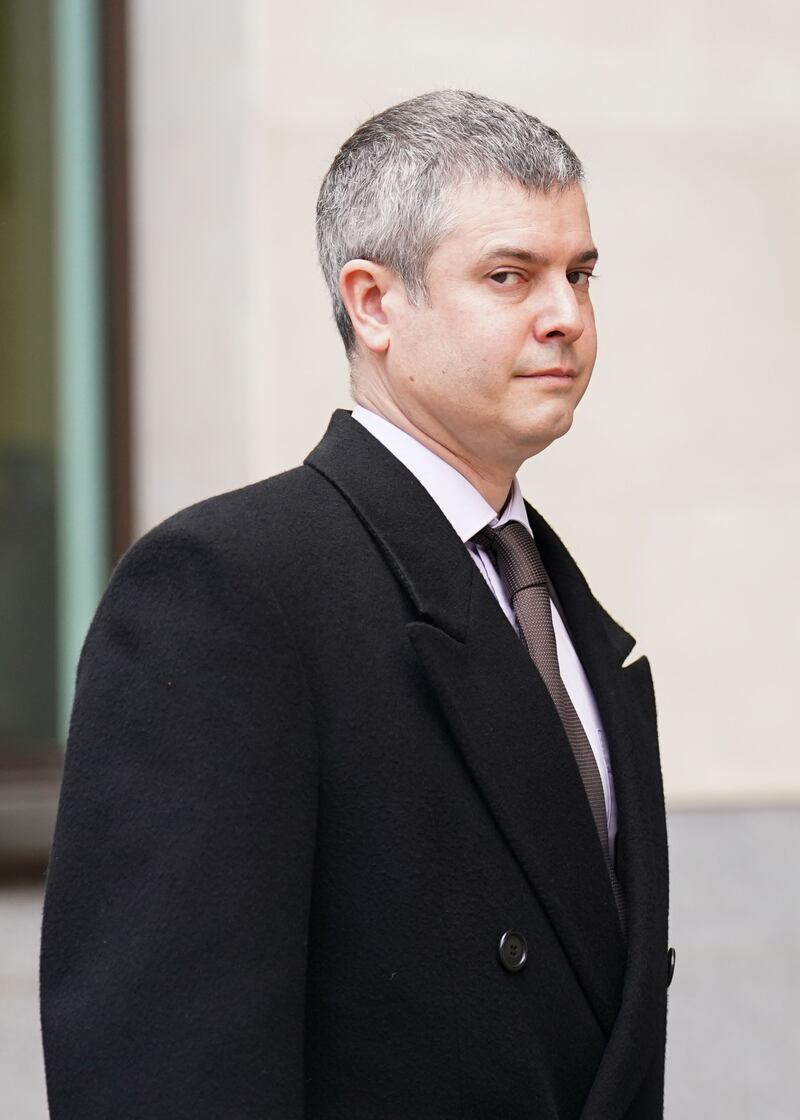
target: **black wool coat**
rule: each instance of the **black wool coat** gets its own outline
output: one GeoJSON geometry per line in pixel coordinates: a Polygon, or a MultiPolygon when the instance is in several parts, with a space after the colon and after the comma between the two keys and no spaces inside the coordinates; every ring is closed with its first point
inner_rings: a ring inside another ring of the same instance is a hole
{"type": "Polygon", "coordinates": [[[600,607],[562,543],[531,508],[531,524],[606,728],[619,807],[618,869],[627,906],[627,941],[621,931],[598,837],[570,748],[542,680],[460,540],[421,484],[370,434],[342,410],[301,468],[182,511],[143,537],[120,561],[94,619],[81,658],[44,913],[41,970],[42,1027],[52,1120],[655,1120],[662,1115],[667,973],[667,851],[652,683],[646,659],[621,667],[634,642],[600,607]],[[524,936],[528,957],[517,972],[505,968],[497,945],[508,930],[524,936]]]}

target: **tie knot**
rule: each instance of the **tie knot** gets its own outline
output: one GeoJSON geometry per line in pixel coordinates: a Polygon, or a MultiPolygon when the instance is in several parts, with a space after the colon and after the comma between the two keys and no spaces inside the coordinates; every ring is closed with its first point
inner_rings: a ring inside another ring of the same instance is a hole
{"type": "Polygon", "coordinates": [[[512,600],[517,593],[524,588],[536,586],[547,586],[547,576],[538,549],[531,534],[520,522],[510,521],[496,529],[486,527],[472,539],[495,555],[501,575],[506,583],[512,600]]]}

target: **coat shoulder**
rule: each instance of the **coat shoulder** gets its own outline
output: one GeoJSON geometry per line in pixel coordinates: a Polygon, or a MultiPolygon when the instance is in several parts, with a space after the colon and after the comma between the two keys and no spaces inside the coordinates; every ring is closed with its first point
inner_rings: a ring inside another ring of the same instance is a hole
{"type": "Polygon", "coordinates": [[[174,513],[148,531],[132,546],[132,550],[186,537],[206,542],[210,546],[243,548],[249,540],[260,546],[271,538],[291,530],[298,521],[311,519],[317,522],[325,519],[330,498],[336,498],[331,488],[312,468],[302,466],[233,490],[208,497],[174,513]]]}
{"type": "Polygon", "coordinates": [[[300,563],[320,547],[319,543],[340,535],[355,518],[340,494],[321,476],[309,466],[301,466],[278,475],[197,502],[173,514],[144,534],[130,547],[118,564],[117,571],[130,572],[154,563],[169,565],[171,560],[194,555],[243,576],[248,570],[259,573],[259,580],[273,568],[300,563]]]}

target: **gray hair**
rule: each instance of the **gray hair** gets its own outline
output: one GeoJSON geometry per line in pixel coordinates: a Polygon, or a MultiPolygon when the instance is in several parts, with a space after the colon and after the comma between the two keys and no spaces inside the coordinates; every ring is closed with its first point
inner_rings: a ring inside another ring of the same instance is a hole
{"type": "Polygon", "coordinates": [[[348,260],[365,259],[388,266],[399,275],[412,302],[426,295],[425,278],[428,259],[449,228],[448,193],[462,182],[501,178],[516,182],[530,190],[544,192],[583,181],[582,164],[558,132],[516,107],[472,92],[448,90],[424,94],[387,109],[363,123],[341,148],[323,180],[317,204],[317,240],[320,263],[332,300],[335,319],[349,358],[355,354],[357,338],[339,292],[339,274],[348,260]]]}

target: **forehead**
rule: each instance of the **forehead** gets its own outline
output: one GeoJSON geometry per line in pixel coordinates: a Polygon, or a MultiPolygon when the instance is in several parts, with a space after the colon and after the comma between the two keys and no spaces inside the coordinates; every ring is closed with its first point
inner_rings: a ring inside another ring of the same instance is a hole
{"type": "Polygon", "coordinates": [[[536,255],[556,258],[577,256],[592,248],[591,230],[583,191],[579,184],[572,184],[564,190],[558,188],[545,192],[532,191],[515,182],[499,179],[462,183],[450,191],[448,231],[433,255],[443,260],[483,258],[495,248],[515,246],[536,255]]]}

